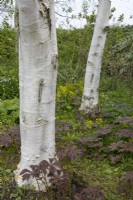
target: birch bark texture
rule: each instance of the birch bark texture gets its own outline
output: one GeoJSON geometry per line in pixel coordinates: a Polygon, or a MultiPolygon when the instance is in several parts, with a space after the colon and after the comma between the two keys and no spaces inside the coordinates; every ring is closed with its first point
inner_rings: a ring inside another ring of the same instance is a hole
{"type": "Polygon", "coordinates": [[[98,110],[99,96],[99,91],[98,93],[100,78],[101,68],[103,52],[105,44],[108,27],[108,23],[110,11],[111,4],[110,0],[99,0],[98,10],[97,12],[96,21],[95,25],[92,39],[88,56],[87,64],[86,69],[84,84],[84,88],[80,110],[84,111],[85,113],[89,113],[94,112],[98,110]]]}
{"type": "MultiPolygon", "coordinates": [[[[55,157],[55,106],[56,86],[57,68],[58,64],[57,59],[58,54],[57,49],[56,30],[55,21],[54,0],[16,0],[16,7],[18,11],[18,15],[17,15],[19,27],[18,29],[19,47],[19,71],[20,93],[20,123],[21,145],[21,159],[17,169],[15,172],[16,176],[16,181],[20,187],[25,184],[32,186],[38,187],[36,181],[33,179],[27,182],[23,182],[20,173],[23,169],[29,169],[29,166],[32,165],[38,164],[40,161],[55,157]]],[[[41,190],[41,184],[40,187],[41,190]]]]}

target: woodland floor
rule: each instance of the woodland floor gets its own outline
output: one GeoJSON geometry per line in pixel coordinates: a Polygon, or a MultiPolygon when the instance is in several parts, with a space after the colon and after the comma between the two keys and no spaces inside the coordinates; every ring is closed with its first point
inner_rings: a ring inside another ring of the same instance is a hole
{"type": "MultiPolygon", "coordinates": [[[[34,200],[38,199],[59,200],[125,200],[133,200],[133,97],[126,88],[118,92],[114,91],[100,92],[100,113],[85,114],[79,111],[80,97],[75,95],[75,89],[71,85],[71,91],[69,86],[61,87],[62,92],[57,93],[56,129],[56,137],[57,153],[64,172],[64,177],[58,179],[54,177],[52,181],[53,187],[49,189],[47,193],[39,192],[25,188],[18,188],[15,183],[14,178],[13,171],[18,163],[20,156],[20,144],[19,125],[15,124],[11,126],[1,124],[1,129],[0,146],[1,144],[0,158],[1,168],[0,166],[1,196],[1,200],[34,200]]],[[[31,172],[36,176],[38,176],[37,171],[35,175],[35,169],[33,166],[31,172]]],[[[61,175],[59,171],[57,175],[61,175]]]]}

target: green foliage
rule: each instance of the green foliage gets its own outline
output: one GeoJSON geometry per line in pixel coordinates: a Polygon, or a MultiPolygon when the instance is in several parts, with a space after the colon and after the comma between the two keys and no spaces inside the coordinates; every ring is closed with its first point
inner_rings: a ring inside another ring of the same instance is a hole
{"type": "Polygon", "coordinates": [[[57,32],[58,38],[59,58],[59,64],[58,81],[61,83],[72,83],[77,81],[83,77],[85,72],[86,63],[87,59],[88,49],[91,39],[90,35],[92,35],[92,29],[88,27],[84,28],[86,29],[80,29],[68,30],[58,29],[57,32]]]}
{"type": "Polygon", "coordinates": [[[9,100],[5,100],[1,102],[0,103],[0,112],[3,112],[8,113],[8,111],[12,112],[10,111],[15,111],[19,109],[19,101],[16,97],[15,99],[9,100]]]}
{"type": "MultiPolygon", "coordinates": [[[[57,112],[62,112],[62,111],[67,113],[67,111],[71,111],[73,114],[73,110],[75,107],[79,107],[82,94],[83,90],[83,82],[81,81],[73,84],[69,84],[62,86],[61,85],[57,87],[57,92],[56,96],[57,104],[57,112]]],[[[70,120],[70,115],[69,118],[70,120]]]]}
{"type": "MultiPolygon", "coordinates": [[[[83,29],[66,30],[60,29],[57,30],[58,41],[59,57],[58,84],[62,85],[76,82],[80,80],[83,80],[85,72],[87,58],[90,44],[93,32],[94,25],[91,23],[83,29]]],[[[110,80],[110,87],[115,90],[117,86],[117,81],[120,80],[124,81],[128,83],[130,88],[133,85],[131,75],[132,77],[132,66],[130,54],[133,55],[131,49],[125,48],[120,52],[116,49],[117,42],[125,37],[126,39],[128,32],[132,32],[132,26],[120,27],[115,27],[111,26],[109,30],[107,37],[106,47],[105,48],[103,60],[102,75],[104,77],[108,76],[110,80]],[[130,57],[129,62],[128,63],[126,59],[130,57]]],[[[0,83],[1,81],[0,88],[0,98],[4,100],[5,99],[11,99],[18,95],[18,65],[16,48],[17,46],[16,37],[16,33],[14,29],[13,29],[6,23],[4,27],[0,29],[0,41],[1,45],[0,50],[0,83]]]]}
{"type": "Polygon", "coordinates": [[[118,45],[118,50],[121,50],[119,51],[123,50],[128,47],[132,46],[133,38],[133,29],[130,29],[126,31],[126,35],[127,33],[126,37],[122,38],[117,45],[118,45]]]}
{"type": "Polygon", "coordinates": [[[5,100],[0,102],[0,119],[1,125],[11,125],[15,123],[18,123],[19,121],[19,102],[18,98],[15,98],[11,100],[5,100]]]}
{"type": "Polygon", "coordinates": [[[124,52],[125,49],[127,51],[125,57],[128,62],[133,62],[133,28],[131,29],[129,29],[126,34],[127,34],[125,37],[120,40],[116,46],[117,50],[120,52],[124,52]]]}
{"type": "Polygon", "coordinates": [[[13,29],[6,23],[4,27],[0,29],[0,69],[0,99],[4,100],[5,99],[11,99],[17,96],[18,98],[18,65],[16,47],[16,33],[14,29],[13,29]]]}
{"type": "Polygon", "coordinates": [[[87,24],[89,25],[95,23],[96,19],[96,15],[94,10],[91,15],[87,16],[86,15],[87,24]]]}
{"type": "MultiPolygon", "coordinates": [[[[57,30],[58,39],[59,57],[59,61],[58,82],[61,84],[71,83],[76,82],[80,80],[83,80],[85,71],[90,42],[92,37],[94,25],[91,23],[88,25],[83,29],[66,30],[60,29],[57,30]]],[[[116,89],[118,84],[116,83],[121,80],[128,83],[131,89],[133,85],[132,80],[132,73],[133,75],[132,68],[131,58],[132,52],[132,48],[124,48],[121,52],[116,48],[119,40],[121,40],[121,38],[126,38],[128,34],[128,32],[132,32],[132,26],[111,26],[108,32],[106,44],[104,52],[102,68],[102,77],[108,77],[110,80],[110,89],[116,89]]]]}
{"type": "Polygon", "coordinates": [[[17,65],[17,57],[15,49],[16,51],[16,35],[15,30],[10,27],[8,23],[5,23],[5,24],[4,28],[1,28],[0,31],[0,44],[1,42],[0,51],[0,61],[1,65],[4,65],[9,67],[12,68],[12,65],[17,65]]]}
{"type": "Polygon", "coordinates": [[[129,89],[130,87],[130,92],[132,93],[133,82],[132,75],[133,77],[132,58],[132,42],[130,41],[132,37],[132,26],[128,26],[124,27],[113,27],[111,28],[109,33],[107,36],[107,41],[104,53],[103,62],[103,67],[102,76],[108,76],[108,79],[112,82],[110,85],[110,89],[115,89],[118,87],[119,87],[120,80],[125,82],[126,86],[128,84],[129,89]]]}
{"type": "MultiPolygon", "coordinates": [[[[69,186],[69,191],[71,190],[71,195],[81,195],[80,192],[85,186],[89,189],[85,192],[94,190],[97,194],[101,194],[101,190],[97,189],[101,186],[105,199],[116,200],[127,200],[132,194],[132,192],[128,186],[128,177],[123,176],[125,181],[123,184],[119,183],[120,177],[124,175],[127,170],[133,170],[132,153],[133,149],[131,145],[133,141],[133,125],[132,127],[133,119],[133,113],[129,89],[124,83],[117,91],[113,91],[109,90],[105,80],[104,79],[105,84],[100,94],[100,108],[101,112],[90,116],[84,115],[78,111],[79,107],[78,103],[82,93],[83,87],[83,82],[79,82],[62,86],[58,86],[57,91],[57,109],[56,114],[57,118],[56,125],[57,150],[59,153],[59,159],[63,164],[63,169],[67,170],[70,177],[71,186],[69,186]],[[77,175],[83,178],[82,180],[77,177],[77,175]],[[76,99],[72,97],[76,94],[76,99]],[[118,188],[122,190],[120,194],[118,188]],[[78,187],[80,183],[82,186],[78,187]],[[122,188],[125,187],[126,191],[122,188]],[[64,103],[60,101],[66,101],[64,103]],[[68,109],[69,106],[72,109],[68,109]]],[[[4,186],[1,194],[4,200],[9,199],[10,196],[13,199],[35,199],[35,197],[40,199],[46,197],[46,194],[28,190],[24,188],[19,189],[9,181],[13,179],[12,174],[7,174],[7,177],[5,187],[4,186]],[[8,190],[5,188],[8,187],[8,190]]],[[[0,103],[0,111],[6,113],[6,120],[10,119],[12,112],[17,111],[18,107],[18,99],[6,100],[0,103]]],[[[14,155],[18,151],[16,147],[17,143],[13,144],[11,148],[9,138],[3,136],[4,147],[2,151],[8,154],[12,159],[13,167],[10,166],[10,169],[15,168],[18,161],[14,155]],[[7,147],[5,142],[7,138],[8,145],[7,147]]],[[[56,190],[50,190],[48,195],[55,194],[57,195],[56,190]]],[[[62,197],[67,193],[58,193],[58,196],[62,197]]],[[[1,164],[5,166],[8,160],[4,160],[1,164]]],[[[5,180],[5,176],[2,172],[2,181],[5,180]]],[[[14,129],[11,134],[15,133],[14,129]]],[[[52,200],[57,198],[54,196],[52,200]]],[[[86,196],[84,200],[88,200],[86,196]]],[[[2,171],[5,171],[4,166],[2,171]]],[[[0,140],[2,143],[2,137],[0,140]]]]}

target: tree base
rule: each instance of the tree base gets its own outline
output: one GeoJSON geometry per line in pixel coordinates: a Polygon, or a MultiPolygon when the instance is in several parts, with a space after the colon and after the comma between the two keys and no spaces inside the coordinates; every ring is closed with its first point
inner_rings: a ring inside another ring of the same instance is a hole
{"type": "MultiPolygon", "coordinates": [[[[23,180],[23,178],[21,174],[19,173],[21,173],[19,165],[18,165],[16,170],[14,171],[15,179],[16,182],[19,188],[20,187],[26,186],[28,189],[33,190],[46,192],[46,187],[43,182],[39,180],[37,181],[35,178],[31,177],[27,180],[23,180]]],[[[50,183],[47,185],[50,186],[50,183]]],[[[49,182],[48,180],[47,182],[49,182]]]]}
{"type": "Polygon", "coordinates": [[[91,106],[93,105],[89,106],[87,104],[87,106],[83,103],[82,102],[80,109],[79,110],[84,112],[86,114],[99,113],[99,105],[98,104],[91,106]]]}

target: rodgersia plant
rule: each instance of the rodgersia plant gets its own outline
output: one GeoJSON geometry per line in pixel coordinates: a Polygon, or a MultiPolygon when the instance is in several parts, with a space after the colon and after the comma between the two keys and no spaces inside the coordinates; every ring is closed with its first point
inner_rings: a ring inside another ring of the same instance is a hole
{"type": "Polygon", "coordinates": [[[43,182],[44,186],[44,189],[45,187],[47,192],[46,194],[51,200],[55,192],[60,200],[62,196],[64,200],[68,194],[69,195],[70,192],[69,187],[69,179],[68,174],[62,171],[60,162],[55,159],[49,159],[48,161],[46,160],[41,161],[38,165],[30,165],[31,170],[27,169],[21,170],[23,171],[19,174],[22,176],[24,182],[30,179],[31,177],[36,179],[37,185],[38,185],[38,189],[41,190],[40,186],[40,182],[42,184],[43,182]]]}

